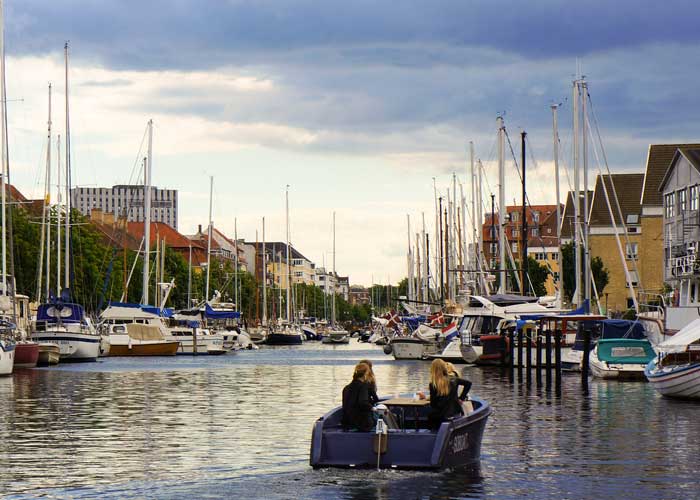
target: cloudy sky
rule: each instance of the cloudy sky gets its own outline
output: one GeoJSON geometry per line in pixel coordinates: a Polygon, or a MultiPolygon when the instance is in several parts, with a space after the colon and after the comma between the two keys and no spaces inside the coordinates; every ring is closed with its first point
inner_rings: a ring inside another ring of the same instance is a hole
{"type": "MultiPolygon", "coordinates": [[[[232,236],[236,217],[239,236],[253,241],[265,215],[269,240],[284,238],[284,190],[290,185],[292,242],[315,263],[332,262],[332,212],[337,211],[337,270],[356,283],[396,281],[405,274],[406,213],[416,225],[424,211],[428,223],[433,219],[433,177],[444,192],[454,171],[466,184],[467,144],[472,140],[495,190],[495,117],[502,112],[515,147],[519,130],[526,129],[535,163],[531,163],[531,202],[553,202],[550,104],[560,103],[563,162],[570,163],[571,83],[578,61],[586,77],[611,168],[615,171],[642,171],[648,143],[698,140],[698,94],[694,68],[700,49],[696,2],[671,0],[652,2],[595,0],[583,3],[547,1],[411,1],[165,0],[104,2],[95,0],[6,0],[5,10],[8,94],[13,181],[31,196],[41,195],[46,146],[47,84],[54,83],[54,133],[64,133],[63,43],[68,39],[71,49],[71,125],[75,184],[86,186],[107,186],[132,180],[147,120],[154,119],[154,183],[180,191],[180,232],[190,233],[207,220],[209,175],[215,176],[214,222],[232,236]]],[[[520,195],[513,163],[508,163],[507,200],[520,195]]]]}

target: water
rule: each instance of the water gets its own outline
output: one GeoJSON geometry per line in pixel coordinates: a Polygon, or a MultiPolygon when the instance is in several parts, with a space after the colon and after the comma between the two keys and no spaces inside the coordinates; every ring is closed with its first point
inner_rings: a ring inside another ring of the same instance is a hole
{"type": "Polygon", "coordinates": [[[0,381],[0,494],[9,498],[256,498],[371,499],[408,498],[553,498],[633,497],[637,500],[696,497],[700,424],[698,404],[660,399],[648,384],[592,381],[588,396],[581,394],[578,376],[565,376],[561,397],[516,383],[511,385],[498,369],[464,368],[464,375],[475,383],[472,392],[489,400],[494,408],[484,436],[480,469],[437,472],[330,470],[313,471],[308,465],[309,442],[313,420],[337,404],[342,387],[349,381],[355,361],[366,357],[374,362],[380,393],[412,392],[427,385],[428,362],[396,362],[379,348],[353,342],[348,346],[325,346],[315,343],[242,352],[235,355],[140,359],[114,358],[92,363],[22,371],[0,381]]]}

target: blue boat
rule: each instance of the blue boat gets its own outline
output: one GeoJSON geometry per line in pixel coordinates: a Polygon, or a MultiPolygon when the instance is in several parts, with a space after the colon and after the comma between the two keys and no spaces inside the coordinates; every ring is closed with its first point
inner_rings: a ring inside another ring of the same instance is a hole
{"type": "Polygon", "coordinates": [[[471,398],[473,410],[468,413],[443,422],[436,431],[428,429],[427,423],[430,405],[412,405],[409,398],[392,399],[382,398],[379,402],[385,404],[398,423],[398,429],[390,429],[384,435],[375,431],[361,432],[344,429],[342,425],[342,407],[338,407],[318,419],[313,426],[310,456],[310,465],[315,468],[329,467],[352,468],[415,469],[439,469],[477,464],[479,460],[483,433],[491,408],[487,402],[478,398],[471,398]],[[403,400],[407,404],[392,404],[403,400]]]}

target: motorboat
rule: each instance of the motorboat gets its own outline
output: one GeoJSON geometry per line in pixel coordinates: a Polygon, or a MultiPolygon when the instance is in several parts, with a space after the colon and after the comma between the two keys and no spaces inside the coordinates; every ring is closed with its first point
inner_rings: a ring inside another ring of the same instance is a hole
{"type": "Polygon", "coordinates": [[[53,343],[58,345],[60,349],[60,359],[66,361],[96,361],[100,350],[100,338],[89,318],[85,315],[83,306],[60,299],[56,299],[48,303],[40,304],[38,309],[31,340],[38,343],[53,343]]]}
{"type": "Polygon", "coordinates": [[[461,348],[461,338],[456,337],[449,341],[445,347],[440,353],[427,355],[427,359],[439,359],[456,364],[461,364],[466,363],[462,355],[461,348]]]}
{"type": "Polygon", "coordinates": [[[700,399],[700,319],[695,319],[673,336],[656,346],[657,356],[646,366],[645,375],[650,384],[661,394],[668,397],[696,399],[700,399]]]}
{"type": "Polygon", "coordinates": [[[256,326],[251,328],[245,329],[249,337],[254,344],[265,344],[268,333],[268,328],[263,326],[256,326]]]}
{"type": "Polygon", "coordinates": [[[332,327],[325,332],[321,340],[323,344],[348,344],[350,340],[350,336],[349,332],[343,329],[334,328],[332,327]]]}
{"type": "Polygon", "coordinates": [[[47,342],[43,343],[39,343],[37,366],[49,366],[58,364],[60,360],[60,348],[57,344],[47,342]]]}
{"type": "Polygon", "coordinates": [[[394,336],[389,343],[390,350],[385,348],[385,352],[389,350],[396,360],[415,360],[428,359],[428,356],[441,352],[441,331],[422,324],[408,336],[394,336]]]}
{"type": "Polygon", "coordinates": [[[337,407],[321,417],[314,424],[311,441],[310,464],[313,468],[330,467],[353,468],[410,469],[438,469],[476,464],[480,459],[482,437],[491,408],[487,402],[478,398],[471,398],[471,411],[443,422],[437,430],[428,428],[427,423],[430,407],[427,401],[416,401],[413,397],[407,395],[397,398],[381,398],[379,407],[392,414],[392,420],[398,423],[398,428],[387,429],[384,418],[378,421],[377,428],[367,432],[344,429],[342,423],[343,407],[337,407]]]}
{"type": "Polygon", "coordinates": [[[166,338],[169,332],[162,316],[168,316],[170,312],[153,307],[130,303],[115,302],[110,304],[101,314],[99,328],[105,341],[105,355],[112,356],[167,356],[176,354],[180,347],[180,341],[166,338]]]}
{"type": "Polygon", "coordinates": [[[266,344],[278,346],[283,345],[302,345],[304,336],[301,330],[298,326],[291,324],[280,324],[272,328],[266,339],[266,344]]]}
{"type": "Polygon", "coordinates": [[[39,351],[39,344],[28,339],[27,332],[30,326],[29,317],[29,297],[22,294],[15,294],[14,298],[10,298],[15,301],[15,305],[12,316],[12,320],[16,321],[15,336],[15,347],[14,364],[15,368],[32,368],[37,366],[39,351]]]}
{"type": "Polygon", "coordinates": [[[32,368],[37,366],[39,354],[39,344],[35,342],[24,340],[16,341],[15,347],[14,368],[32,368]]]}
{"type": "Polygon", "coordinates": [[[627,380],[645,380],[644,371],[649,362],[653,360],[656,355],[650,342],[646,339],[612,338],[608,339],[599,339],[590,354],[589,363],[591,374],[596,378],[627,380]]]}

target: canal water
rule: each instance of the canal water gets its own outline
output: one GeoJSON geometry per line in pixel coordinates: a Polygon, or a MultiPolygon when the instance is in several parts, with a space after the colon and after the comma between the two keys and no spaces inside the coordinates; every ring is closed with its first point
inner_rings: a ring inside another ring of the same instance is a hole
{"type": "Polygon", "coordinates": [[[114,358],[88,364],[68,364],[46,369],[25,370],[0,380],[0,496],[8,498],[296,498],[327,499],[462,498],[604,498],[667,499],[696,497],[700,462],[700,405],[659,398],[648,384],[592,381],[588,395],[582,394],[578,376],[564,376],[561,395],[511,382],[498,369],[460,368],[474,384],[472,392],[490,401],[494,409],[484,436],[480,468],[439,472],[335,470],[313,470],[307,465],[312,424],[316,418],[339,403],[342,387],[349,381],[354,363],[365,357],[373,361],[381,395],[413,391],[428,386],[428,362],[396,362],[378,347],[353,342],[347,346],[327,346],[312,342],[299,347],[265,348],[217,357],[114,358]]]}

